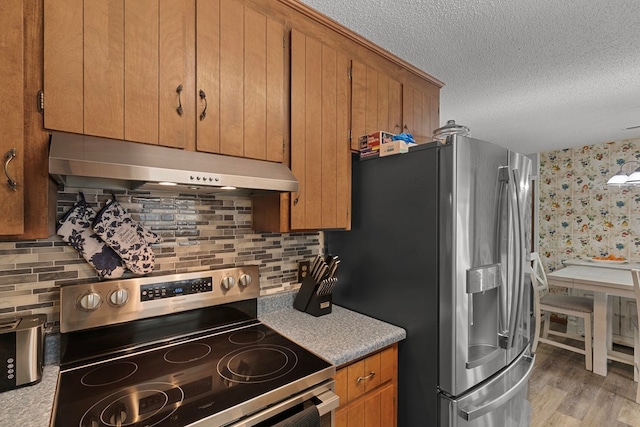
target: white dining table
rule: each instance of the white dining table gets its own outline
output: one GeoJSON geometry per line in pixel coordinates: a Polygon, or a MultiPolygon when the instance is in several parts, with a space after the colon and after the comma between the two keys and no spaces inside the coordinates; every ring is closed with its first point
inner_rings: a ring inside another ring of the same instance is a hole
{"type": "Polygon", "coordinates": [[[607,376],[607,360],[615,360],[627,363],[633,363],[633,357],[613,350],[612,345],[612,304],[610,296],[617,296],[635,299],[632,277],[630,271],[633,267],[640,269],[640,264],[612,263],[599,263],[587,261],[564,261],[566,267],[547,274],[548,284],[552,286],[557,286],[572,289],[577,289],[594,292],[593,359],[593,372],[600,375],[607,376]]]}

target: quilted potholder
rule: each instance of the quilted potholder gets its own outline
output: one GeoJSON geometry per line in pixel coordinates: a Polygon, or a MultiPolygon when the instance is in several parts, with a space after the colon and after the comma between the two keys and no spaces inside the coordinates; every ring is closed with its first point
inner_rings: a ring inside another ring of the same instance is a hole
{"type": "Polygon", "coordinates": [[[67,243],[80,253],[87,262],[95,269],[99,276],[110,279],[115,279],[121,277],[125,270],[124,266],[120,257],[95,234],[92,228],[92,224],[96,216],[96,212],[90,207],[82,197],[58,222],[56,230],[58,235],[67,243]]]}
{"type": "Polygon", "coordinates": [[[152,272],[155,265],[155,256],[148,243],[157,243],[161,241],[160,236],[146,229],[131,217],[121,205],[113,198],[97,215],[93,223],[93,230],[110,247],[119,255],[129,270],[136,274],[142,275],[152,272]]]}

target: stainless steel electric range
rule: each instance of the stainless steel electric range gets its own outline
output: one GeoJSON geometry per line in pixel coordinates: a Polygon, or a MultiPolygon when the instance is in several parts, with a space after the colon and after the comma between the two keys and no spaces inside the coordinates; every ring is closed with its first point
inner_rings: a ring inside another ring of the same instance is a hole
{"type": "Polygon", "coordinates": [[[61,367],[52,422],[54,427],[143,426],[272,426],[315,406],[324,425],[333,425],[333,411],[339,402],[333,391],[334,366],[271,329],[257,320],[257,298],[260,292],[258,266],[245,267],[162,276],[157,276],[65,286],[61,287],[61,367]]]}

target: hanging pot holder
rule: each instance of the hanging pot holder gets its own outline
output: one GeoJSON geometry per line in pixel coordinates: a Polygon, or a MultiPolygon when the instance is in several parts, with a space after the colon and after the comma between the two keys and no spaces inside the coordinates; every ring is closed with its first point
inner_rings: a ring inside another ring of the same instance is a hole
{"type": "Polygon", "coordinates": [[[87,204],[82,193],[80,193],[81,200],[75,203],[73,207],[59,220],[56,229],[58,235],[67,243],[82,255],[85,260],[94,268],[99,276],[110,279],[115,279],[122,276],[125,270],[123,263],[120,257],[95,234],[92,228],[93,222],[96,216],[96,212],[87,204]]]}
{"type": "Polygon", "coordinates": [[[149,245],[151,243],[157,243],[161,241],[161,237],[145,228],[132,218],[114,197],[97,215],[93,223],[93,231],[112,249],[119,255],[129,270],[135,274],[142,275],[153,271],[155,263],[155,256],[149,245]]]}

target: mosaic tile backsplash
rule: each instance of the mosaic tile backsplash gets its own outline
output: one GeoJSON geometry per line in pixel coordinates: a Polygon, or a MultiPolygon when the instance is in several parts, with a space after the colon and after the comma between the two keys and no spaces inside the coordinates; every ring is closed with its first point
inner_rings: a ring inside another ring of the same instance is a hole
{"type": "MultiPolygon", "coordinates": [[[[257,233],[251,230],[251,198],[236,196],[196,196],[117,192],[116,198],[135,220],[162,236],[164,242],[152,245],[156,258],[155,275],[250,264],[260,264],[262,294],[287,291],[295,287],[298,261],[311,258],[321,252],[323,233],[257,233]]],[[[607,187],[606,182],[626,161],[640,161],[640,138],[565,149],[541,153],[538,186],[539,202],[538,249],[549,271],[561,268],[564,260],[613,254],[626,257],[630,262],[640,263],[640,187],[607,187]]],[[[0,241],[0,318],[39,313],[47,313],[49,325],[55,325],[59,319],[59,285],[97,280],[97,276],[92,267],[72,248],[55,235],[47,239],[31,241],[0,241]]],[[[78,189],[68,188],[58,193],[58,218],[67,212],[78,198],[78,189]]],[[[99,190],[83,189],[87,202],[98,212],[112,196],[99,190]]],[[[634,168],[628,164],[624,169],[628,174],[634,168]]]]}
{"type": "MultiPolygon", "coordinates": [[[[294,233],[256,233],[251,228],[251,198],[236,196],[200,196],[126,192],[116,192],[116,199],[135,220],[162,237],[162,242],[151,246],[156,256],[154,274],[169,274],[242,265],[259,265],[261,294],[291,290],[297,285],[297,261],[311,258],[320,252],[322,247],[322,232],[294,233]]],[[[0,318],[41,313],[48,315],[48,326],[53,327],[59,323],[59,285],[95,281],[98,277],[94,269],[70,246],[55,235],[47,239],[31,241],[0,242],[0,318]]],[[[66,188],[58,193],[57,218],[62,217],[78,199],[78,189],[66,188]]],[[[97,213],[112,196],[99,190],[82,189],[86,200],[97,213]]],[[[134,277],[128,272],[123,278],[134,277]]]]}
{"type": "MultiPolygon", "coordinates": [[[[552,271],[562,267],[563,260],[584,259],[611,254],[624,257],[633,263],[640,263],[640,187],[611,187],[606,184],[609,178],[616,173],[624,162],[640,160],[640,139],[631,139],[540,153],[539,190],[539,251],[548,270],[552,271]]],[[[629,175],[638,165],[626,165],[623,170],[629,175]]]]}

